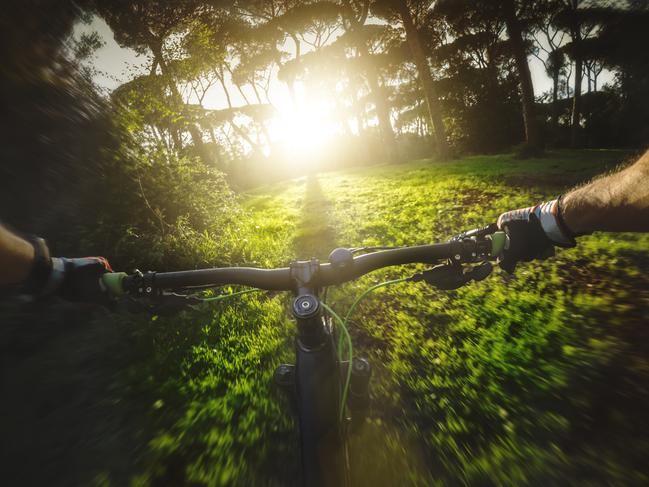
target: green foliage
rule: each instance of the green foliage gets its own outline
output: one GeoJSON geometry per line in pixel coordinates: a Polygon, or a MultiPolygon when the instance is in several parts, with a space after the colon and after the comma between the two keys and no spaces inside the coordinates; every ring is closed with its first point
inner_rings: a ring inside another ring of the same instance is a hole
{"type": "Polygon", "coordinates": [[[96,31],[89,33],[85,33],[81,35],[79,40],[73,45],[73,53],[76,60],[85,60],[92,56],[94,52],[104,46],[105,42],[96,31]]]}
{"type": "Polygon", "coordinates": [[[146,457],[147,472],[138,478],[144,484],[158,480],[197,483],[201,485],[282,485],[281,477],[293,474],[295,466],[290,464],[280,469],[274,462],[274,458],[295,455],[293,425],[272,393],[271,384],[274,369],[289,348],[290,337],[280,300],[262,297],[232,298],[227,305],[217,308],[207,305],[172,318],[154,317],[140,325],[143,362],[132,367],[132,380],[143,384],[152,400],[149,411],[157,427],[146,457]]]}
{"type": "MultiPolygon", "coordinates": [[[[450,293],[407,282],[374,291],[356,310],[349,326],[357,355],[368,357],[374,365],[370,421],[351,443],[356,485],[596,485],[640,485],[647,482],[646,456],[649,452],[647,421],[649,365],[645,322],[648,237],[635,234],[600,234],[580,239],[580,245],[545,262],[521,265],[513,278],[497,270],[489,279],[450,293]]],[[[105,254],[159,269],[245,262],[266,266],[285,265],[291,258],[325,257],[333,246],[417,244],[443,240],[461,230],[493,221],[501,211],[543,200],[620,162],[628,154],[617,151],[564,152],[522,162],[509,156],[478,156],[441,164],[423,160],[404,165],[326,173],[257,189],[241,198],[242,207],[227,218],[222,215],[239,207],[221,185],[221,178],[192,159],[163,158],[164,153],[138,153],[125,147],[103,179],[108,195],[120,188],[120,199],[96,192],[100,209],[96,233],[84,233],[81,248],[109,242],[105,254]]],[[[259,293],[195,307],[174,316],[110,314],[76,331],[68,326],[55,363],[81,363],[84,373],[73,382],[68,373],[63,385],[95,383],[92,393],[105,420],[84,413],[76,424],[76,408],[85,412],[84,405],[55,406],[56,417],[34,422],[34,431],[64,424],[74,437],[95,438],[81,429],[97,422],[100,448],[80,452],[83,446],[73,446],[86,461],[74,474],[100,485],[240,485],[289,485],[295,482],[298,454],[295,426],[283,397],[271,387],[272,373],[277,364],[292,361],[294,328],[285,311],[289,297],[259,293]]],[[[378,282],[408,275],[414,269],[392,268],[329,291],[327,302],[342,313],[364,289],[378,282]]],[[[41,333],[56,334],[49,308],[47,318],[33,318],[31,334],[40,320],[47,325],[41,333]]],[[[2,317],[15,331],[25,320],[4,311],[2,317]]],[[[8,351],[24,344],[14,330],[8,351]]],[[[48,437],[46,444],[56,449],[61,440],[48,437]]]]}
{"type": "Polygon", "coordinates": [[[101,215],[93,225],[81,230],[87,252],[101,242],[108,242],[111,248],[103,250],[102,254],[109,254],[119,267],[130,268],[137,265],[149,269],[177,269],[219,265],[236,260],[233,243],[236,239],[237,219],[240,214],[235,198],[228,188],[220,172],[204,166],[196,159],[177,159],[165,153],[150,154],[145,161],[137,159],[135,167],[129,168],[119,159],[115,161],[114,171],[106,179],[97,203],[101,215]]]}
{"type": "MultiPolygon", "coordinates": [[[[351,330],[357,353],[374,359],[374,419],[356,442],[362,450],[355,462],[379,485],[389,485],[393,469],[402,472],[401,485],[561,485],[583,482],[592,485],[646,482],[647,472],[640,459],[647,454],[646,425],[641,412],[649,400],[643,384],[647,379],[646,348],[629,337],[643,332],[642,300],[632,296],[648,285],[639,269],[649,240],[641,235],[598,235],[581,239],[578,249],[562,252],[547,262],[522,266],[513,278],[497,271],[488,280],[454,292],[439,292],[405,283],[375,293],[354,316],[351,330]],[[404,442],[400,449],[390,443],[395,436],[404,442]],[[365,458],[383,458],[368,467],[365,458]]],[[[515,160],[507,156],[475,157],[448,164],[416,163],[399,167],[333,173],[255,191],[245,204],[253,213],[254,233],[262,245],[275,236],[268,252],[271,265],[293,255],[325,257],[332,242],[344,246],[423,243],[445,239],[457,231],[490,222],[502,211],[548,198],[625,158],[624,152],[555,153],[548,159],[515,160]],[[308,254],[300,253],[310,232],[330,229],[321,246],[308,239],[308,254]]],[[[341,311],[368,285],[405,274],[393,268],[330,292],[330,302],[341,311]]]]}
{"type": "MultiPolygon", "coordinates": [[[[368,2],[267,2],[238,2],[239,11],[222,2],[94,1],[94,7],[113,29],[118,43],[153,57],[148,75],[133,79],[114,92],[111,105],[78,75],[82,63],[101,45],[93,33],[68,46],[77,61],[64,60],[65,40],[88,2],[65,2],[33,12],[29,1],[2,20],[9,39],[1,80],[4,105],[2,191],[3,220],[48,237],[56,255],[107,254],[116,269],[178,269],[245,263],[274,267],[297,257],[326,256],[333,246],[402,245],[442,240],[461,230],[493,221],[500,212],[552,196],[625,157],[619,152],[560,153],[520,163],[508,156],[474,157],[440,165],[425,160],[401,166],[331,173],[259,189],[238,201],[216,166],[221,153],[241,163],[245,144],[262,146],[263,123],[273,116],[273,108],[263,103],[218,111],[188,104],[187,87],[201,100],[213,82],[229,79],[257,90],[268,86],[275,67],[282,67],[282,80],[290,84],[296,77],[339,100],[342,126],[354,117],[368,132],[353,138],[367,159],[379,159],[386,146],[375,142],[371,120],[378,114],[384,143],[391,138],[390,111],[399,112],[399,128],[426,141],[431,133],[419,79],[399,25],[368,23],[368,2]],[[235,140],[229,152],[220,149],[216,131],[229,122],[235,140]],[[280,43],[295,35],[296,57],[288,63],[280,43]],[[300,53],[298,41],[314,35],[314,52],[300,53]],[[250,131],[233,123],[243,113],[254,122],[250,131]],[[321,41],[338,29],[346,32],[334,42],[321,41]],[[9,24],[27,18],[32,20],[24,30],[9,24]],[[212,153],[203,147],[211,135],[212,153]]],[[[515,278],[497,272],[489,280],[455,292],[441,293],[412,284],[381,290],[352,317],[355,348],[375,361],[374,410],[366,430],[353,442],[354,474],[375,485],[482,485],[647,484],[649,348],[645,329],[648,237],[633,235],[595,235],[544,263],[522,266],[515,278]]],[[[82,478],[97,465],[96,484],[132,484],[287,485],[295,479],[295,430],[281,401],[270,389],[271,372],[279,362],[290,360],[293,330],[284,313],[285,298],[247,295],[225,304],[201,306],[174,317],[114,315],[94,321],[89,331],[68,335],[44,356],[15,338],[25,316],[11,307],[1,315],[12,338],[2,351],[38,357],[17,370],[44,370],[69,358],[82,377],[62,384],[92,384],[102,408],[120,410],[94,436],[109,445],[81,454],[82,478]],[[95,356],[121,350],[126,355],[102,364],[95,356]]],[[[522,138],[518,85],[509,42],[504,42],[501,8],[482,1],[469,12],[458,2],[448,11],[429,9],[429,2],[412,1],[407,4],[424,51],[420,66],[431,67],[449,137],[457,149],[489,151],[506,147],[522,138]]],[[[641,145],[646,127],[646,63],[640,46],[647,13],[616,11],[616,19],[581,47],[588,57],[620,69],[616,88],[584,97],[585,128],[594,143],[641,145]]],[[[85,309],[56,305],[31,317],[29,332],[45,324],[49,340],[57,324],[82,324],[85,309]]],[[[330,292],[331,303],[344,309],[363,288],[405,272],[392,268],[330,292]]],[[[50,386],[43,403],[19,418],[51,416],[52,402],[65,403],[65,387],[53,394],[50,386]]],[[[64,425],[73,424],[75,410],[89,409],[84,396],[66,411],[64,425]]],[[[96,410],[71,428],[70,438],[98,419],[96,410]]],[[[531,28],[524,2],[505,2],[519,7],[524,29],[531,28]]],[[[361,160],[340,149],[329,159],[361,160]]],[[[31,431],[47,436],[56,420],[31,431]]],[[[253,171],[240,163],[249,182],[253,171]]]]}
{"type": "MultiPolygon", "coordinates": [[[[179,154],[163,145],[158,146],[148,143],[146,136],[142,134],[142,111],[120,104],[113,108],[109,125],[110,143],[102,148],[99,176],[87,183],[83,212],[67,223],[74,242],[66,243],[63,249],[65,253],[109,255],[117,268],[131,269],[136,266],[146,269],[176,269],[215,265],[235,261],[238,257],[233,253],[240,210],[234,194],[230,190],[221,172],[189,153],[179,154]]],[[[128,96],[123,90],[118,96],[128,96]]]]}

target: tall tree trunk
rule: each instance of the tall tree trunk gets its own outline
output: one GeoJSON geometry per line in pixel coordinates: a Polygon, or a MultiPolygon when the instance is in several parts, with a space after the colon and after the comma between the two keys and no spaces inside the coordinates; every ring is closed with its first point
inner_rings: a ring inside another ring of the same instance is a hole
{"type": "Polygon", "coordinates": [[[255,84],[254,80],[249,80],[249,84],[250,84],[252,88],[258,103],[259,105],[263,104],[263,102],[261,98],[257,88],[255,84]]]}
{"type": "Polygon", "coordinates": [[[245,93],[242,89],[241,85],[238,83],[234,82],[233,77],[233,73],[230,67],[226,64],[225,66],[229,73],[232,82],[235,86],[246,103],[247,105],[251,104],[248,98],[245,93]]]}
{"type": "Polygon", "coordinates": [[[379,127],[383,141],[386,145],[390,162],[397,162],[398,158],[395,137],[390,118],[390,111],[385,90],[379,83],[379,75],[376,69],[372,65],[368,80],[376,110],[379,123],[379,127]]]}
{"type": "MultiPolygon", "coordinates": [[[[286,82],[290,97],[294,107],[296,107],[298,101],[296,97],[296,93],[295,86],[296,80],[294,75],[291,75],[289,79],[286,82]]],[[[294,62],[299,62],[301,55],[301,44],[299,38],[293,32],[290,36],[295,44],[295,53],[294,62]]]]}
{"type": "Polygon", "coordinates": [[[364,134],[365,123],[364,121],[365,107],[361,105],[358,95],[358,87],[353,85],[352,89],[353,103],[352,108],[354,112],[355,120],[357,126],[358,136],[362,138],[364,134]]]}
{"type": "Polygon", "coordinates": [[[532,80],[520,24],[516,11],[516,6],[513,0],[506,0],[503,5],[504,9],[506,27],[509,38],[514,54],[514,59],[518,72],[521,91],[521,100],[526,140],[529,149],[533,151],[538,151],[542,150],[542,146],[538,124],[536,116],[534,93],[532,80]]]}
{"type": "Polygon", "coordinates": [[[253,150],[259,154],[263,154],[263,151],[259,144],[252,140],[250,136],[245,132],[245,130],[240,127],[231,119],[229,121],[230,125],[236,133],[238,135],[243,139],[250,145],[253,150]]]}
{"type": "Polygon", "coordinates": [[[176,152],[178,152],[182,151],[183,147],[182,138],[177,127],[174,126],[170,128],[170,132],[173,143],[174,148],[176,152]]]}
{"type": "Polygon", "coordinates": [[[434,130],[438,153],[443,157],[447,156],[449,151],[445,128],[439,107],[439,101],[436,94],[433,80],[429,64],[418,33],[413,21],[411,13],[406,2],[396,2],[400,17],[406,32],[406,38],[415,62],[419,76],[419,80],[424,93],[432,126],[434,130]]]}
{"type": "Polygon", "coordinates": [[[299,60],[301,56],[301,44],[299,38],[294,34],[290,34],[291,37],[294,42],[296,51],[294,59],[299,60]]]}
{"type": "Polygon", "coordinates": [[[222,168],[224,167],[224,162],[221,156],[219,149],[219,144],[217,139],[215,135],[215,131],[213,126],[210,126],[209,132],[212,143],[214,146],[214,154],[216,158],[216,161],[219,167],[222,168]]]}
{"type": "MultiPolygon", "coordinates": [[[[365,60],[367,65],[366,76],[370,90],[370,97],[374,103],[379,124],[379,130],[381,138],[387,149],[388,160],[396,163],[399,159],[398,150],[390,118],[390,108],[387,102],[387,98],[384,93],[379,84],[380,75],[376,66],[371,59],[371,54],[365,42],[364,37],[360,31],[363,29],[369,13],[370,1],[367,0],[361,3],[361,10],[350,23],[346,26],[346,30],[353,34],[357,34],[357,41],[355,46],[358,52],[359,56],[365,60]]],[[[359,134],[361,137],[366,127],[366,116],[364,106],[359,112],[358,127],[359,134]]],[[[350,0],[345,0],[345,4],[353,13],[356,10],[350,0]]]]}
{"type": "Polygon", "coordinates": [[[559,74],[560,74],[558,69],[553,71],[553,80],[552,103],[552,120],[551,125],[553,134],[557,134],[558,124],[558,117],[559,113],[558,100],[559,74]]]}
{"type": "MultiPolygon", "coordinates": [[[[271,150],[272,146],[272,142],[267,128],[264,120],[260,120],[257,124],[261,130],[267,142],[268,149],[271,150]]],[[[264,104],[261,98],[258,89],[255,84],[254,80],[250,80],[249,83],[252,87],[255,95],[260,106],[264,104]]]]}
{"type": "Polygon", "coordinates": [[[574,89],[571,122],[571,147],[576,148],[579,144],[581,110],[581,88],[583,72],[583,62],[578,52],[575,57],[575,70],[574,89]]]}
{"type": "Polygon", "coordinates": [[[366,77],[370,91],[370,97],[374,104],[378,120],[379,132],[382,140],[386,147],[389,161],[395,163],[398,159],[398,155],[394,133],[390,118],[390,110],[387,101],[387,97],[379,83],[379,72],[375,65],[371,59],[371,55],[363,40],[360,40],[356,45],[360,58],[364,60],[367,67],[366,72],[366,77]]]}

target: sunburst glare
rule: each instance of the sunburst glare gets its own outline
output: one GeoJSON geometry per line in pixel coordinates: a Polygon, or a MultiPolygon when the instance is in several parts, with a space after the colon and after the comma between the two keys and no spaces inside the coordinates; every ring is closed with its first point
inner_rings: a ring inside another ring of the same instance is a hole
{"type": "Polygon", "coordinates": [[[290,154],[308,156],[322,153],[335,134],[339,132],[339,127],[335,120],[335,104],[325,98],[314,96],[296,96],[297,100],[288,98],[276,103],[277,116],[269,122],[269,132],[273,143],[280,146],[290,154]]]}

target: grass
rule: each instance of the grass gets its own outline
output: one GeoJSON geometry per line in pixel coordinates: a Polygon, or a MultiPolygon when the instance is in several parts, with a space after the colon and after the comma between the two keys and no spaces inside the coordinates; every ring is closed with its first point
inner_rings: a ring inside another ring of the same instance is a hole
{"type": "MultiPolygon", "coordinates": [[[[513,278],[499,272],[486,281],[455,292],[441,293],[421,286],[403,285],[381,291],[361,308],[352,331],[358,352],[370,357],[376,369],[374,421],[365,429],[368,440],[358,439],[365,453],[358,461],[365,479],[370,475],[372,485],[402,484],[393,475],[404,475],[415,484],[562,484],[583,481],[598,484],[627,484],[647,478],[641,460],[646,453],[647,426],[635,403],[646,404],[646,348],[628,336],[646,335],[642,315],[647,306],[646,253],[649,241],[645,235],[597,235],[581,239],[580,248],[562,252],[550,261],[523,266],[513,278]],[[408,448],[388,438],[407,438],[408,448]],[[631,455],[624,446],[631,441],[635,446],[631,455]]],[[[270,263],[284,262],[292,256],[325,258],[334,245],[346,246],[419,244],[446,239],[459,231],[494,221],[503,210],[526,206],[555,196],[569,187],[616,166],[627,156],[621,152],[594,151],[577,153],[563,152],[544,159],[522,161],[502,156],[478,156],[447,163],[416,162],[406,165],[317,175],[254,191],[246,201],[258,236],[273,241],[270,263]]],[[[404,275],[404,269],[387,269],[330,293],[332,303],[345,310],[354,296],[373,283],[404,275]]]]}
{"type": "MultiPolygon", "coordinates": [[[[420,284],[401,284],[378,290],[358,308],[350,328],[357,354],[367,356],[374,366],[372,416],[352,444],[356,485],[640,485],[648,483],[649,425],[645,417],[649,402],[649,334],[645,321],[649,299],[649,236],[637,234],[598,234],[580,239],[578,248],[559,252],[552,260],[520,266],[513,278],[498,270],[486,280],[456,291],[440,292],[420,284]]],[[[202,306],[171,317],[121,315],[97,318],[92,329],[104,330],[105,340],[89,357],[74,347],[90,339],[81,331],[65,345],[71,363],[79,367],[110,357],[111,376],[91,391],[88,403],[99,410],[81,419],[81,425],[95,425],[95,433],[84,434],[73,422],[75,408],[56,402],[56,419],[25,411],[17,428],[36,418],[27,431],[36,436],[42,432],[52,445],[57,431],[67,425],[86,442],[114,438],[108,447],[89,449],[81,466],[70,463],[49,485],[89,484],[110,485],[290,485],[296,481],[295,429],[285,401],[270,385],[275,365],[292,359],[293,326],[286,314],[287,295],[252,294],[210,306],[202,306]]],[[[545,159],[516,160],[509,156],[478,156],[442,163],[428,161],[318,174],[256,189],[241,198],[245,210],[237,245],[241,261],[265,266],[284,265],[293,258],[326,257],[334,246],[401,245],[442,241],[462,230],[494,221],[500,212],[545,200],[625,160],[630,155],[617,151],[558,152],[545,159]]],[[[328,302],[342,313],[363,290],[377,282],[407,275],[412,269],[392,267],[330,291],[328,302]]],[[[5,402],[3,417],[19,414],[20,404],[33,396],[15,384],[8,391],[21,393],[5,402]]],[[[34,367],[12,365],[11,371],[27,381],[38,372],[34,367]]],[[[66,458],[84,451],[81,444],[69,441],[58,454],[66,458]]],[[[84,376],[69,386],[71,396],[95,377],[84,376]]],[[[13,327],[5,350],[21,339],[13,327]]],[[[30,473],[35,480],[53,470],[46,468],[30,473]]],[[[54,374],[71,370],[57,365],[54,374]]],[[[37,447],[34,458],[44,453],[37,447]]]]}

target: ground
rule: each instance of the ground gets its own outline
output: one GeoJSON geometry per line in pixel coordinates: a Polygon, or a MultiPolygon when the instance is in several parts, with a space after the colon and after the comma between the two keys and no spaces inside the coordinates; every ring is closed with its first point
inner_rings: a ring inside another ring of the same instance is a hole
{"type": "MultiPolygon", "coordinates": [[[[371,419],[352,445],[356,485],[640,485],[648,483],[649,426],[645,412],[649,406],[649,330],[645,324],[649,303],[649,236],[636,234],[598,234],[582,238],[577,249],[559,250],[554,258],[521,266],[513,277],[497,269],[488,279],[456,291],[440,292],[421,284],[405,283],[377,291],[355,312],[350,329],[357,355],[368,356],[374,368],[371,419]]],[[[287,485],[295,481],[295,429],[284,400],[270,384],[275,365],[291,359],[293,329],[286,312],[287,296],[260,293],[190,310],[171,317],[100,312],[88,327],[59,302],[57,312],[67,317],[66,339],[43,329],[44,315],[33,319],[25,337],[21,311],[6,315],[8,324],[0,338],[3,360],[2,430],[14,445],[5,452],[5,478],[15,485],[54,485],[181,485],[287,485]],[[34,336],[44,345],[33,347],[34,336]]],[[[417,161],[410,163],[317,174],[257,189],[241,197],[247,216],[242,220],[239,238],[241,262],[265,266],[285,264],[293,258],[325,257],[336,246],[409,245],[443,241],[463,230],[493,222],[501,212],[547,199],[628,159],[631,154],[619,151],[556,152],[543,159],[517,160],[508,155],[478,156],[449,162],[417,161]]],[[[392,268],[328,292],[327,303],[344,312],[355,297],[372,284],[411,273],[413,268],[392,268]]]]}

